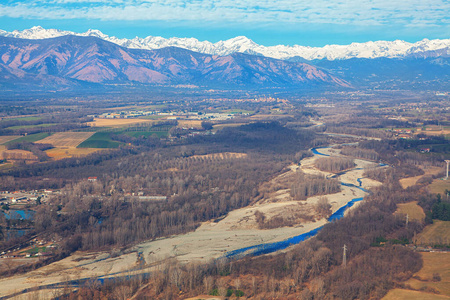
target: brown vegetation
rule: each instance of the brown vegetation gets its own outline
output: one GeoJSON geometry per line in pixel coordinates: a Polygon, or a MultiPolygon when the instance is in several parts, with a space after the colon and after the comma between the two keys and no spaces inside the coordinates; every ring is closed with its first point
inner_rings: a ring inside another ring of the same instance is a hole
{"type": "Polygon", "coordinates": [[[229,152],[226,152],[222,153],[217,153],[202,155],[194,155],[190,157],[190,159],[195,160],[197,159],[202,160],[206,159],[206,160],[210,159],[214,160],[215,159],[238,159],[247,157],[247,154],[245,153],[237,153],[229,152]]]}
{"type": "Polygon", "coordinates": [[[427,225],[421,233],[417,235],[415,242],[417,245],[428,246],[445,246],[450,247],[450,221],[445,221],[433,220],[433,224],[427,225]]]}
{"type": "Polygon", "coordinates": [[[430,185],[429,184],[428,188],[431,193],[438,193],[442,194],[444,198],[446,197],[445,194],[445,190],[450,190],[450,180],[443,180],[440,178],[436,178],[438,179],[434,179],[430,185]]]}
{"type": "Polygon", "coordinates": [[[121,127],[129,125],[133,125],[141,123],[153,123],[157,122],[155,120],[143,119],[119,119],[121,118],[113,119],[106,119],[102,118],[102,119],[97,118],[92,122],[87,123],[89,126],[94,127],[121,127]]]}
{"type": "Polygon", "coordinates": [[[38,157],[31,152],[30,151],[22,150],[14,149],[16,150],[6,150],[0,153],[0,159],[10,160],[15,161],[19,161],[21,160],[34,162],[38,161],[38,157]]]}
{"type": "Polygon", "coordinates": [[[318,158],[315,163],[315,166],[319,169],[326,172],[337,173],[354,167],[355,165],[353,159],[336,157],[328,157],[326,158],[318,158]]]}
{"type": "Polygon", "coordinates": [[[47,155],[51,158],[55,160],[59,160],[67,158],[76,157],[86,156],[90,154],[104,150],[105,149],[89,148],[84,148],[64,147],[57,147],[45,151],[47,155]]]}
{"type": "Polygon", "coordinates": [[[325,195],[335,193],[340,191],[340,184],[338,180],[334,179],[328,179],[321,175],[307,175],[301,172],[297,172],[295,176],[294,182],[291,186],[290,195],[296,200],[302,200],[306,199],[311,196],[320,195],[325,195]]]}
{"type": "MultiPolygon", "coordinates": [[[[240,290],[248,298],[299,299],[380,299],[394,286],[394,282],[402,282],[408,279],[421,268],[420,255],[405,247],[389,242],[383,246],[371,246],[377,237],[386,236],[393,240],[413,237],[414,230],[420,230],[420,224],[411,221],[409,228],[405,229],[403,220],[392,215],[397,203],[403,199],[417,197],[412,193],[403,193],[399,190],[381,188],[355,211],[347,217],[325,227],[315,238],[294,247],[286,252],[263,257],[247,258],[237,261],[217,260],[206,265],[191,264],[182,266],[172,263],[166,265],[158,272],[154,272],[146,287],[137,297],[157,299],[182,299],[196,295],[215,293],[220,296],[240,290]],[[342,266],[342,244],[347,244],[347,267],[342,266]]],[[[263,224],[265,216],[257,211],[257,217],[263,224]]]]}
{"type": "MultiPolygon", "coordinates": [[[[78,227],[82,238],[81,248],[92,249],[110,245],[128,245],[136,241],[185,232],[194,229],[199,222],[217,218],[231,210],[248,205],[257,194],[258,183],[282,168],[283,163],[267,160],[267,157],[254,155],[236,160],[208,159],[204,157],[167,159],[157,152],[153,152],[129,158],[126,164],[122,165],[119,172],[92,183],[85,181],[63,189],[61,194],[52,199],[53,205],[60,205],[65,213],[61,215],[54,215],[47,206],[38,211],[36,217],[36,228],[64,235],[72,235],[72,229],[78,227]],[[161,202],[140,201],[132,195],[167,195],[171,199],[161,202]],[[177,172],[166,171],[176,169],[177,172]]],[[[168,156],[174,155],[166,152],[168,156]]]]}
{"type": "Polygon", "coordinates": [[[93,132],[59,132],[45,138],[35,143],[51,144],[55,147],[76,147],[81,143],[90,137],[95,133],[93,132]]]}
{"type": "Polygon", "coordinates": [[[284,227],[293,226],[307,222],[315,221],[314,216],[308,214],[296,212],[288,214],[284,213],[285,214],[278,214],[268,219],[265,214],[257,210],[255,213],[255,219],[259,229],[270,229],[284,227]]]}
{"type": "Polygon", "coordinates": [[[373,150],[369,149],[365,149],[356,147],[345,146],[340,149],[341,154],[348,156],[352,156],[355,157],[369,160],[376,161],[379,159],[379,155],[373,150]]]}
{"type": "Polygon", "coordinates": [[[0,145],[4,144],[10,141],[14,140],[18,138],[20,138],[20,136],[0,136],[0,145]]]}
{"type": "Polygon", "coordinates": [[[327,126],[327,132],[334,133],[343,134],[347,134],[359,136],[369,137],[374,138],[378,138],[380,139],[389,137],[389,135],[386,131],[376,130],[378,129],[361,128],[357,128],[341,126],[327,126]]]}
{"type": "Polygon", "coordinates": [[[422,252],[421,254],[423,261],[423,267],[410,279],[400,286],[403,287],[395,289],[388,293],[384,299],[389,300],[402,299],[449,299],[450,295],[450,258],[448,253],[434,252],[435,253],[422,252]]]}
{"type": "Polygon", "coordinates": [[[409,220],[416,220],[422,222],[425,218],[425,214],[422,208],[417,203],[417,201],[412,201],[414,202],[402,203],[397,205],[398,209],[395,213],[397,214],[408,215],[409,220]]]}
{"type": "Polygon", "coordinates": [[[330,205],[327,197],[322,197],[319,197],[318,201],[315,207],[316,213],[318,214],[319,218],[322,217],[326,218],[330,216],[332,213],[331,209],[331,205],[330,205]]]}

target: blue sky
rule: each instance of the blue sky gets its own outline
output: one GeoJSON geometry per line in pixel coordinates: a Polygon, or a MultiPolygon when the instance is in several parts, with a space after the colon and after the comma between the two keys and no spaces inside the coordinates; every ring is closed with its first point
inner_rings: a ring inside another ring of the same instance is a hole
{"type": "Polygon", "coordinates": [[[93,0],[52,0],[48,1],[28,0],[3,0],[0,5],[0,29],[11,31],[16,29],[21,30],[39,25],[43,27],[83,32],[89,29],[98,29],[108,35],[126,38],[153,36],[174,37],[194,37],[200,40],[218,41],[244,35],[258,43],[266,46],[280,44],[290,45],[321,46],[328,44],[344,44],[374,40],[391,40],[400,39],[412,42],[424,39],[450,38],[450,0],[267,0],[93,0]]]}

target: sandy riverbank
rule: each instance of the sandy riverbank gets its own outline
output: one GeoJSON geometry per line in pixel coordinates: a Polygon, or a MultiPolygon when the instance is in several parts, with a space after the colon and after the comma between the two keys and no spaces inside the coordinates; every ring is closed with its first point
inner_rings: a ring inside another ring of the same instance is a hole
{"type": "MultiPolygon", "coordinates": [[[[128,270],[136,267],[137,253],[141,252],[147,264],[155,264],[169,257],[176,257],[180,262],[205,261],[223,256],[226,252],[257,244],[281,241],[286,239],[309,231],[325,224],[325,219],[304,222],[295,226],[261,230],[257,225],[254,211],[258,210],[269,217],[287,213],[311,214],[314,206],[320,197],[311,197],[304,201],[293,201],[289,194],[289,189],[282,189],[269,194],[264,198],[250,206],[232,211],[224,218],[218,222],[204,222],[196,231],[185,234],[142,243],[130,249],[128,253],[113,258],[107,253],[86,253],[78,252],[65,259],[28,273],[0,280],[0,296],[5,296],[24,289],[74,279],[109,275],[117,273],[125,275],[128,270]]],[[[334,212],[354,198],[364,197],[367,193],[355,187],[342,186],[342,192],[326,195],[334,212]]],[[[290,166],[290,170],[273,179],[275,181],[291,175],[301,169],[304,173],[330,175],[315,168],[314,161],[319,155],[302,160],[300,167],[295,165],[290,166]]],[[[356,179],[361,178],[365,169],[374,167],[378,164],[362,160],[356,160],[356,168],[340,176],[340,180],[344,182],[359,185],[356,179]]],[[[369,188],[381,183],[368,179],[362,179],[362,187],[369,188]]],[[[338,150],[332,149],[320,149],[331,155],[339,155],[338,150]]]]}

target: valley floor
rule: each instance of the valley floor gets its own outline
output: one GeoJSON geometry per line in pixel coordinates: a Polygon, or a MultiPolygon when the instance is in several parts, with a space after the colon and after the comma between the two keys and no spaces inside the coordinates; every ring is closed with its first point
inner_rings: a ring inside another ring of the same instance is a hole
{"type": "MultiPolygon", "coordinates": [[[[140,273],[150,272],[166,259],[174,257],[181,262],[206,261],[222,257],[226,252],[263,243],[277,242],[310,231],[327,223],[326,218],[316,218],[291,227],[283,227],[271,229],[259,229],[254,215],[257,210],[265,214],[267,218],[282,214],[298,214],[309,215],[314,214],[314,207],[320,196],[311,197],[303,201],[294,201],[290,195],[290,189],[281,189],[270,193],[252,205],[231,212],[224,218],[217,222],[211,221],[205,222],[193,232],[146,242],[137,245],[120,255],[112,257],[110,253],[104,252],[90,253],[78,252],[62,260],[28,273],[0,280],[0,297],[10,295],[24,289],[78,279],[97,277],[105,278],[140,273]],[[145,259],[145,267],[137,270],[138,260],[145,259]]],[[[361,187],[368,189],[381,183],[363,177],[364,169],[378,167],[376,163],[357,159],[355,168],[338,177],[341,182],[353,184],[359,186],[357,179],[361,178],[361,187]]],[[[360,189],[350,186],[342,186],[342,192],[326,195],[334,212],[354,198],[364,197],[367,193],[360,189]]],[[[273,179],[269,185],[293,175],[299,170],[311,174],[322,174],[326,176],[331,174],[319,170],[314,167],[314,161],[320,156],[316,154],[312,157],[302,160],[300,166],[292,165],[288,171],[273,179]]],[[[320,152],[333,156],[339,156],[338,150],[323,148],[320,152]]]]}

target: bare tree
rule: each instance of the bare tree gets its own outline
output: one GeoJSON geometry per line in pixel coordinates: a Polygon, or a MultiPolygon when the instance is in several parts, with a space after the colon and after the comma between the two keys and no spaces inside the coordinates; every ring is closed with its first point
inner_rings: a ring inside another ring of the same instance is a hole
{"type": "Polygon", "coordinates": [[[204,291],[207,295],[212,289],[213,283],[214,285],[214,281],[213,277],[209,276],[203,278],[204,290],[204,291]]]}
{"type": "Polygon", "coordinates": [[[327,197],[323,196],[320,196],[315,206],[316,213],[323,217],[327,217],[331,215],[331,205],[330,205],[327,197]]]}

